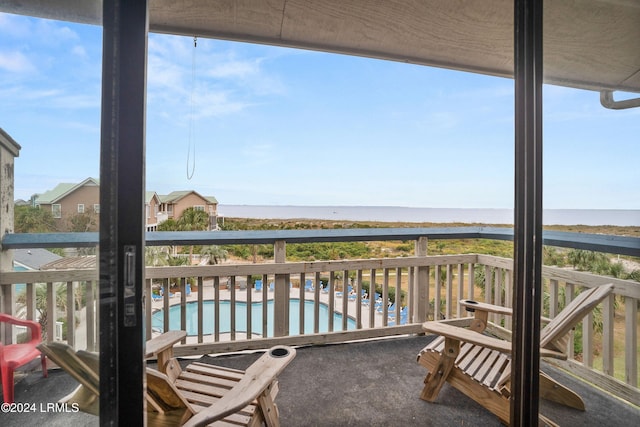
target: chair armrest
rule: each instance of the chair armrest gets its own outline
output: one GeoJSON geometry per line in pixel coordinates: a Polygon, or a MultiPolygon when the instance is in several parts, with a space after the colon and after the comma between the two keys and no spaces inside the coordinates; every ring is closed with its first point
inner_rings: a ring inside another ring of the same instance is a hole
{"type": "Polygon", "coordinates": [[[283,346],[277,346],[272,348],[249,367],[240,381],[211,406],[201,411],[185,423],[184,427],[204,426],[236,412],[250,403],[267,389],[277,376],[293,359],[296,353],[294,348],[283,346]]]}
{"type": "Polygon", "coordinates": [[[187,336],[186,331],[178,330],[180,331],[168,331],[146,342],[145,353],[145,358],[151,358],[155,356],[157,358],[158,370],[163,373],[167,373],[167,364],[173,357],[173,346],[187,336]]]}
{"type": "Polygon", "coordinates": [[[511,354],[511,342],[502,340],[475,332],[471,330],[435,321],[424,322],[422,326],[425,331],[437,334],[448,338],[466,342],[496,350],[507,354],[511,354]]]}
{"type": "Polygon", "coordinates": [[[499,306],[491,304],[476,301],[472,300],[460,300],[460,304],[469,312],[473,312],[477,310],[506,315],[512,315],[513,311],[511,308],[499,306]]]}
{"type": "MultiPolygon", "coordinates": [[[[510,355],[512,351],[512,343],[508,341],[503,340],[475,332],[471,330],[435,321],[432,321],[423,323],[423,330],[452,339],[469,343],[498,351],[510,355]]],[[[540,348],[540,357],[550,357],[560,359],[565,359],[568,357],[563,353],[542,348],[540,348]]]]}
{"type": "Polygon", "coordinates": [[[145,358],[149,358],[157,355],[167,350],[172,348],[175,344],[182,340],[187,335],[186,331],[178,330],[180,331],[169,331],[157,336],[146,342],[145,358]]]}
{"type": "Polygon", "coordinates": [[[41,325],[36,321],[20,319],[14,317],[6,314],[0,313],[0,324],[2,322],[20,326],[29,327],[31,336],[29,343],[40,343],[42,338],[41,325]]]}

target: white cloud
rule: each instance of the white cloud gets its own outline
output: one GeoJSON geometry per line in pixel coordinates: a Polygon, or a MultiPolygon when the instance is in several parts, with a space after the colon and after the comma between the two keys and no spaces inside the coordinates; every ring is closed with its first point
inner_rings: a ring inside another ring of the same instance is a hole
{"type": "Polygon", "coordinates": [[[152,35],[149,39],[148,80],[148,100],[151,114],[173,117],[176,121],[185,123],[189,119],[203,119],[240,112],[249,107],[263,103],[264,96],[283,92],[283,85],[261,67],[264,57],[254,57],[243,58],[233,44],[222,49],[223,43],[207,39],[199,39],[195,49],[192,39],[185,37],[152,35]]]}
{"type": "Polygon", "coordinates": [[[84,59],[88,59],[88,56],[85,48],[81,45],[76,45],[72,47],[71,52],[72,54],[76,56],[84,59]]]}
{"type": "Polygon", "coordinates": [[[21,52],[15,51],[10,52],[0,52],[0,69],[13,73],[30,73],[35,72],[36,68],[32,62],[21,52]]]}

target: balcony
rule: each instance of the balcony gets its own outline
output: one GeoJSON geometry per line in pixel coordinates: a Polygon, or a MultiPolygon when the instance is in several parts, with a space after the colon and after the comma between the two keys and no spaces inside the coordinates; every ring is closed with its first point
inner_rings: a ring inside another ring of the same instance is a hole
{"type": "MultiPolygon", "coordinates": [[[[280,344],[303,346],[298,357],[282,376],[279,402],[284,425],[318,424],[325,425],[348,419],[351,424],[386,425],[401,422],[411,424],[430,418],[436,426],[458,423],[497,425],[498,420],[452,388],[441,393],[438,404],[428,404],[418,398],[425,372],[415,361],[415,356],[431,337],[420,335],[422,321],[435,318],[470,318],[457,302],[463,297],[508,306],[512,297],[513,262],[509,259],[481,254],[430,256],[426,254],[426,239],[485,238],[508,241],[511,237],[509,229],[461,228],[449,229],[294,230],[278,232],[147,233],[147,245],[183,244],[273,243],[275,262],[182,267],[147,267],[145,274],[146,337],[169,328],[189,329],[191,335],[175,349],[179,357],[257,350],[280,344]],[[414,240],[414,254],[408,257],[306,262],[286,262],[286,244],[307,242],[414,240]],[[370,295],[377,291],[382,304],[364,300],[363,289],[370,295]],[[323,308],[343,316],[322,320],[323,308]],[[253,311],[245,307],[257,302],[253,311]]],[[[572,336],[568,362],[544,361],[544,365],[582,395],[588,405],[585,413],[543,403],[542,412],[565,425],[597,425],[610,422],[615,414],[621,426],[637,417],[640,398],[638,383],[637,307],[640,296],[640,283],[547,266],[543,267],[544,316],[555,317],[564,302],[586,288],[614,282],[616,293],[595,310],[572,336]],[[582,353],[574,353],[574,339],[581,343],[582,353]],[[618,396],[631,404],[609,397],[609,392],[618,396]]],[[[60,318],[61,306],[78,308],[61,313],[67,326],[65,340],[77,349],[98,350],[97,275],[95,268],[70,269],[52,271],[2,272],[2,310],[18,310],[31,319],[37,318],[36,289],[45,288],[47,318],[60,318]],[[24,296],[18,297],[17,284],[22,284],[24,296]]],[[[551,232],[545,233],[545,244],[638,256],[638,239],[551,232]]],[[[70,235],[6,235],[3,247],[92,246],[98,238],[94,234],[70,235]]],[[[73,384],[63,373],[44,380],[34,372],[16,389],[19,402],[38,398],[33,389],[47,382],[73,384]]],[[[221,363],[245,364],[253,356],[223,357],[221,363]]],[[[43,402],[64,397],[63,386],[41,397],[43,402]]],[[[55,337],[55,322],[46,322],[46,337],[55,337]]],[[[496,317],[492,321],[510,329],[510,318],[496,317]]],[[[15,337],[5,330],[5,342],[15,337]]]]}

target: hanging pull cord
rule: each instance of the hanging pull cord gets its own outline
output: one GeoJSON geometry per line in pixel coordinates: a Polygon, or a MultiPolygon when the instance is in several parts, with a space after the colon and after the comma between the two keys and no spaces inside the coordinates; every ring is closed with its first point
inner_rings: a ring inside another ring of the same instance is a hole
{"type": "Polygon", "coordinates": [[[192,55],[191,85],[190,102],[189,125],[188,143],[187,164],[186,166],[187,180],[191,180],[194,176],[196,161],[196,156],[195,141],[193,141],[194,115],[194,103],[195,81],[196,62],[196,58],[197,36],[194,36],[194,47],[192,55]],[[193,144],[193,158],[191,155],[191,148],[193,144]],[[190,169],[190,163],[191,158],[193,159],[193,163],[190,169]]]}

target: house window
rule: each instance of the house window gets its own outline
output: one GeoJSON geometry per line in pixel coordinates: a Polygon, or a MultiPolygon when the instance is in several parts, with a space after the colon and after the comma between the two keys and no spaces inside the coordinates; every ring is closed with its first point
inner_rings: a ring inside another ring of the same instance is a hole
{"type": "Polygon", "coordinates": [[[94,204],[93,207],[94,212],[96,213],[100,213],[100,204],[94,204]]]}
{"type": "Polygon", "coordinates": [[[195,205],[193,206],[194,210],[199,211],[205,211],[205,209],[204,205],[195,205]]]}
{"type": "Polygon", "coordinates": [[[83,204],[78,204],[77,207],[77,211],[79,214],[83,214],[85,211],[85,205],[83,204]]]}
{"type": "Polygon", "coordinates": [[[147,205],[145,205],[146,218],[150,218],[150,207],[147,203],[147,205]]]}
{"type": "Polygon", "coordinates": [[[61,218],[61,205],[59,204],[52,204],[52,214],[54,218],[61,218]]]}

